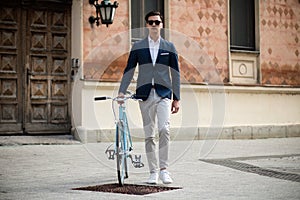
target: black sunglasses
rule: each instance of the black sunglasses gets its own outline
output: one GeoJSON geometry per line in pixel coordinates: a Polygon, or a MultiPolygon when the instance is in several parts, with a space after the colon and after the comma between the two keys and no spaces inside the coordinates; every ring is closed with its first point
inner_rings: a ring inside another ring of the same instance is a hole
{"type": "Polygon", "coordinates": [[[158,20],[149,20],[147,22],[149,25],[153,25],[155,22],[155,25],[158,25],[162,22],[158,20]]]}

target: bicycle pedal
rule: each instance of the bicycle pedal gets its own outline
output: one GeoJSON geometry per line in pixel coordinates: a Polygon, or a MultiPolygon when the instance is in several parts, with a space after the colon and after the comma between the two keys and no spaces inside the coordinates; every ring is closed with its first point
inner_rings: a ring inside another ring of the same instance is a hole
{"type": "Polygon", "coordinates": [[[115,158],[115,150],[113,149],[109,149],[112,145],[111,143],[110,147],[109,145],[105,152],[105,155],[106,153],[109,160],[114,160],[115,158]]]}
{"type": "Polygon", "coordinates": [[[141,155],[135,155],[135,160],[132,159],[132,157],[131,157],[132,163],[135,168],[140,168],[144,167],[144,165],[141,161],[141,155]]]}

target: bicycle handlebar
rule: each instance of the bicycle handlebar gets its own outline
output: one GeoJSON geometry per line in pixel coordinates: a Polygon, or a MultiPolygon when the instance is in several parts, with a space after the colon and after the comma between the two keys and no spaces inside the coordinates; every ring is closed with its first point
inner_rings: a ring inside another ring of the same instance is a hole
{"type": "Polygon", "coordinates": [[[112,101],[116,101],[120,102],[125,101],[129,99],[137,100],[137,101],[141,101],[141,99],[136,99],[135,96],[136,95],[132,95],[130,96],[118,97],[114,97],[114,98],[106,96],[98,97],[94,97],[94,100],[97,101],[106,100],[111,99],[112,101]]]}
{"type": "Polygon", "coordinates": [[[124,101],[125,101],[129,99],[133,99],[135,98],[131,96],[129,97],[117,97],[111,98],[113,97],[102,96],[104,97],[95,97],[94,100],[97,101],[105,100],[109,100],[109,99],[113,101],[121,101],[119,102],[124,101]]]}
{"type": "Polygon", "coordinates": [[[106,97],[95,97],[94,99],[95,101],[99,101],[103,100],[112,99],[109,97],[104,96],[106,97]]]}

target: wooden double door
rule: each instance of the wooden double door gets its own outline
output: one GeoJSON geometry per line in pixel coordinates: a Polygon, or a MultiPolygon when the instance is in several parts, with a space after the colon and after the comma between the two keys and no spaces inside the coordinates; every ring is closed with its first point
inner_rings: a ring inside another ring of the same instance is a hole
{"type": "Polygon", "coordinates": [[[70,55],[71,3],[67,0],[44,0],[40,1],[30,0],[11,0],[0,3],[0,135],[17,133],[20,134],[42,134],[69,133],[71,128],[70,97],[71,87],[70,76],[70,55]]]}

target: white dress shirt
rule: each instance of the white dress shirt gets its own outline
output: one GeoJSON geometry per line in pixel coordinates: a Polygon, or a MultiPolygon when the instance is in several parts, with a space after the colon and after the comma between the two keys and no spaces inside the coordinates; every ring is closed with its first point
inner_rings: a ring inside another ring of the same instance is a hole
{"type": "Polygon", "coordinates": [[[155,65],[159,49],[160,41],[160,36],[157,41],[152,40],[150,37],[151,36],[148,36],[149,46],[151,56],[152,60],[153,66],[155,65]]]}
{"type": "MultiPolygon", "coordinates": [[[[156,62],[156,61],[159,49],[160,41],[160,36],[157,41],[152,40],[150,36],[148,36],[149,46],[149,48],[150,52],[153,65],[154,67],[156,62]]],[[[154,78],[152,78],[152,85],[154,85],[154,78]]]]}

